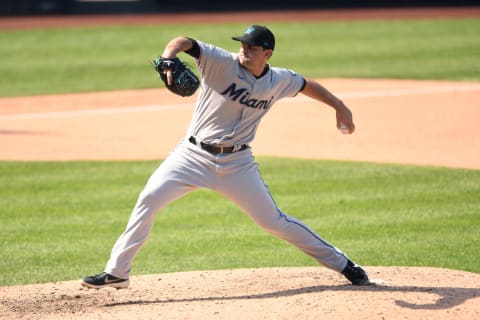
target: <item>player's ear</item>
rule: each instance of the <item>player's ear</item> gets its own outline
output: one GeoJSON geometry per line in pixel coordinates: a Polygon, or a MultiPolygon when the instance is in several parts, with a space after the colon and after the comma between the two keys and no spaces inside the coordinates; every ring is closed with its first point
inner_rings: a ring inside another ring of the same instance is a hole
{"type": "Polygon", "coordinates": [[[267,49],[266,48],[265,53],[268,60],[273,54],[273,50],[269,49],[267,49]]]}

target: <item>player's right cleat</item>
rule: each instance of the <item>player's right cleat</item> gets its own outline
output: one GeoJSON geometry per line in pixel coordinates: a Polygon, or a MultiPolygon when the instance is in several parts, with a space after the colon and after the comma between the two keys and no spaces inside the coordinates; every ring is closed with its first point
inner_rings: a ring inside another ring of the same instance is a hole
{"type": "Polygon", "coordinates": [[[348,259],[346,267],[344,269],[341,273],[354,285],[358,285],[362,286],[367,285],[371,285],[372,283],[369,279],[367,273],[358,265],[349,260],[348,259]]]}
{"type": "Polygon", "coordinates": [[[110,287],[120,289],[127,288],[129,285],[129,279],[124,279],[118,278],[110,274],[104,272],[94,276],[89,276],[82,279],[81,285],[90,288],[101,289],[99,288],[110,287]]]}

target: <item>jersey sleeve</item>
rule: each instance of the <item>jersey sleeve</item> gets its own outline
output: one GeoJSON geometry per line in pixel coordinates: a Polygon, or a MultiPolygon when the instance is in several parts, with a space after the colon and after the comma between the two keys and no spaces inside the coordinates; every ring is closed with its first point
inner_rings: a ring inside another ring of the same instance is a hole
{"type": "Polygon", "coordinates": [[[288,69],[274,68],[274,77],[276,78],[276,82],[281,84],[279,92],[279,98],[289,97],[293,97],[297,95],[301,91],[304,89],[306,82],[305,78],[299,74],[293,71],[288,69]]]}
{"type": "Polygon", "coordinates": [[[200,54],[199,58],[195,60],[199,71],[204,81],[208,81],[207,82],[231,69],[232,64],[235,60],[235,55],[223,49],[210,44],[204,43],[197,40],[200,50],[200,54]]]}

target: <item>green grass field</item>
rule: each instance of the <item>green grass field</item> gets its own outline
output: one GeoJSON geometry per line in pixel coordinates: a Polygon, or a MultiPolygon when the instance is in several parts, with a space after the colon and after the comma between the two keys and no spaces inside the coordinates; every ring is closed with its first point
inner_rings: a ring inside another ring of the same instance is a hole
{"type": "MultiPolygon", "coordinates": [[[[480,81],[480,19],[461,19],[457,20],[361,21],[351,22],[297,23],[274,23],[268,24],[277,36],[277,45],[271,64],[290,68],[308,77],[351,77],[468,80],[480,81]]],[[[17,96],[56,93],[158,87],[160,83],[150,65],[151,60],[161,53],[167,41],[177,35],[186,35],[222,46],[229,50],[238,51],[239,43],[231,40],[231,36],[242,34],[247,25],[241,24],[219,25],[120,26],[18,31],[0,31],[0,96],[17,96]]],[[[193,65],[193,60],[185,55],[185,59],[193,65]]]]}
{"type": "MultiPolygon", "coordinates": [[[[260,158],[261,170],[279,206],[285,211],[301,219],[360,263],[367,265],[435,266],[479,272],[478,249],[480,238],[480,171],[424,167],[268,158],[260,158]]],[[[147,179],[160,162],[0,162],[0,285],[46,282],[75,279],[102,270],[114,242],[124,228],[137,196],[147,179]]],[[[271,64],[288,67],[310,77],[356,77],[473,80],[480,80],[480,19],[461,20],[346,22],[269,24],[277,35],[277,48],[271,64]]],[[[60,30],[0,31],[0,96],[8,96],[156,87],[159,83],[149,64],[173,35],[184,34],[236,50],[239,44],[229,38],[244,31],[245,25],[224,25],[76,28],[60,30]]],[[[172,204],[158,216],[151,237],[135,261],[133,274],[247,267],[292,266],[314,266],[313,260],[289,245],[267,234],[256,226],[229,201],[210,191],[199,190],[172,204]]]]}
{"type": "MultiPolygon", "coordinates": [[[[434,266],[480,272],[478,261],[478,245],[480,241],[480,171],[376,164],[267,158],[259,158],[261,171],[279,206],[286,212],[299,218],[362,264],[393,266],[434,266]]],[[[150,161],[137,162],[0,162],[0,206],[2,258],[0,262],[0,284],[5,285],[75,279],[102,270],[115,240],[123,230],[137,196],[149,176],[159,163],[150,161]]],[[[226,198],[207,190],[198,190],[172,204],[159,214],[149,240],[135,261],[132,274],[142,274],[194,270],[280,266],[316,266],[314,260],[290,245],[264,232],[226,198]]]]}

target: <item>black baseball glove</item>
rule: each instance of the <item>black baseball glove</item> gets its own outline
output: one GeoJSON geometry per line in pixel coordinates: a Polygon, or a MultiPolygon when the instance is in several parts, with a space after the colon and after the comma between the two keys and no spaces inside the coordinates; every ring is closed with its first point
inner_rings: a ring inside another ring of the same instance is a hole
{"type": "Polygon", "coordinates": [[[178,58],[169,59],[161,57],[156,58],[152,64],[154,69],[158,72],[160,78],[164,83],[167,88],[172,92],[178,95],[183,96],[190,96],[194,94],[198,88],[200,84],[198,77],[178,58]],[[166,71],[169,70],[172,72],[172,80],[170,85],[168,84],[166,71]]]}

